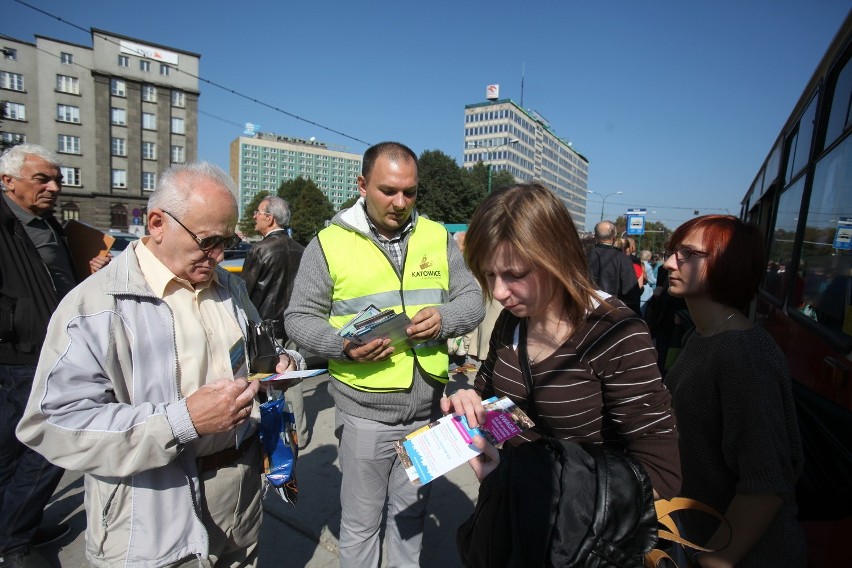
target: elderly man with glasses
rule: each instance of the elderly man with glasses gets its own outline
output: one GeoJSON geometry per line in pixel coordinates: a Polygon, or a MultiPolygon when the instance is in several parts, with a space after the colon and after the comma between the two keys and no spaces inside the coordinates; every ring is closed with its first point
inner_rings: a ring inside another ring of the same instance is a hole
{"type": "MultiPolygon", "coordinates": [[[[240,279],[217,267],[227,247],[239,242],[234,230],[238,216],[233,183],[222,169],[203,162],[174,166],[164,172],[148,204],[148,236],[134,243],[105,269],[73,290],[52,317],[27,408],[17,431],[19,438],[58,466],[86,473],[87,557],[93,566],[137,565],[142,566],[256,566],[261,515],[261,451],[256,439],[258,382],[248,382],[245,342],[250,323],[260,319],[240,279]]],[[[295,369],[303,358],[291,351],[281,355],[276,371],[295,369]]]]}
{"type": "MultiPolygon", "coordinates": [[[[62,228],[52,214],[62,187],[61,160],[56,154],[34,144],[20,144],[0,155],[0,176],[3,192],[0,202],[0,567],[11,568],[21,567],[31,550],[59,539],[69,532],[69,525],[41,525],[43,510],[63,475],[63,470],[47,462],[42,456],[19,443],[15,436],[15,429],[30,393],[38,359],[50,317],[63,297],[76,285],[78,280],[62,228]]],[[[93,272],[101,268],[111,260],[108,256],[92,259],[88,265],[93,272]]]]}
{"type": "MultiPolygon", "coordinates": [[[[289,348],[298,349],[295,343],[289,341],[284,326],[283,317],[289,303],[296,274],[305,248],[289,236],[287,229],[290,223],[291,213],[288,201],[274,195],[263,198],[254,214],[255,228],[264,238],[252,246],[245,259],[242,274],[249,296],[263,319],[272,321],[275,337],[289,348]]],[[[299,449],[304,449],[309,443],[311,434],[304,410],[304,402],[302,384],[295,384],[288,389],[286,397],[291,406],[295,419],[299,449]]]]}

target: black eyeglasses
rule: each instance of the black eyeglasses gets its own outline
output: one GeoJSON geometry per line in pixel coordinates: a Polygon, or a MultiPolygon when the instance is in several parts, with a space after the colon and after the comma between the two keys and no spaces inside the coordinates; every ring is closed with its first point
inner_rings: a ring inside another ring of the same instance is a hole
{"type": "Polygon", "coordinates": [[[684,262],[688,261],[691,257],[695,256],[700,257],[709,255],[709,253],[704,251],[693,249],[689,247],[682,247],[674,251],[665,251],[665,259],[668,259],[672,254],[676,254],[676,260],[680,262],[684,262]]]}
{"type": "Polygon", "coordinates": [[[188,228],[172,214],[164,210],[164,212],[177,222],[183,229],[193,237],[201,251],[209,251],[222,245],[224,249],[231,249],[241,242],[241,238],[236,234],[229,236],[222,236],[218,235],[200,238],[188,228]]]}

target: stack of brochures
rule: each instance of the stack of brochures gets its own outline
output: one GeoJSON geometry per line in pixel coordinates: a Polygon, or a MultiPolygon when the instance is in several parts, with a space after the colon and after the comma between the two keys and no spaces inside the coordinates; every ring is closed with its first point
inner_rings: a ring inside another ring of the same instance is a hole
{"type": "Polygon", "coordinates": [[[397,347],[404,344],[408,346],[409,340],[406,330],[411,324],[410,318],[404,313],[397,313],[390,309],[382,311],[372,304],[359,312],[342,328],[338,331],[338,335],[360,345],[368,343],[379,338],[389,338],[391,347],[397,347]]]}
{"type": "Polygon", "coordinates": [[[472,442],[473,435],[481,435],[493,445],[500,447],[504,441],[534,426],[528,416],[507,397],[499,398],[493,397],[481,402],[486,410],[486,422],[477,428],[470,428],[465,416],[448,415],[413,432],[395,443],[395,448],[410,480],[416,484],[426,484],[482,453],[472,442]]]}

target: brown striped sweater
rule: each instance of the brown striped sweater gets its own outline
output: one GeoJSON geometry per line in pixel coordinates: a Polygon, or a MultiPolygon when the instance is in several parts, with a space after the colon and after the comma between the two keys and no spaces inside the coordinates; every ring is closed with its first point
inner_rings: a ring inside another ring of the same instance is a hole
{"type": "Polygon", "coordinates": [[[680,487],[680,466],[677,431],[669,392],[663,385],[656,362],[657,358],[646,324],[629,308],[616,298],[609,298],[587,313],[586,321],[549,357],[531,366],[533,378],[535,409],[530,413],[528,397],[518,359],[517,345],[521,327],[527,324],[504,309],[492,332],[489,353],[475,380],[475,389],[482,398],[507,396],[538,422],[536,429],[515,438],[514,445],[539,437],[537,430],[560,439],[607,444],[623,448],[644,466],[655,489],[666,499],[676,495],[680,487]]]}

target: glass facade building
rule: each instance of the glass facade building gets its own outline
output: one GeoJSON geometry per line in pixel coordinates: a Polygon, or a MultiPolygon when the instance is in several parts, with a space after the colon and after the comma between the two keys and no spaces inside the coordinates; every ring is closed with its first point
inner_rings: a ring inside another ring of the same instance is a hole
{"type": "Polygon", "coordinates": [[[523,109],[509,98],[465,105],[464,126],[464,167],[469,170],[479,161],[491,166],[493,172],[508,170],[518,181],[537,181],[550,189],[564,202],[579,229],[585,228],[589,162],[587,158],[573,149],[572,143],[558,136],[552,129],[546,119],[537,112],[523,109]]]}

